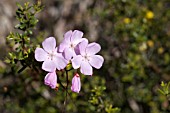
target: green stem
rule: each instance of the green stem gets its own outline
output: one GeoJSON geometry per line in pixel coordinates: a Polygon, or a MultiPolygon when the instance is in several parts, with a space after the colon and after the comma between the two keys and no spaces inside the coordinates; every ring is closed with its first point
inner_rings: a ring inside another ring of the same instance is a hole
{"type": "Polygon", "coordinates": [[[65,103],[64,102],[65,106],[67,102],[67,98],[68,88],[68,70],[65,69],[66,75],[66,79],[67,83],[66,88],[66,92],[65,103]]]}
{"type": "MultiPolygon", "coordinates": [[[[68,95],[75,106],[76,108],[76,105],[74,101],[72,100],[71,96],[68,91],[69,80],[68,77],[68,72],[74,68],[72,68],[68,70],[66,69],[65,68],[66,76],[66,83],[67,81],[66,87],[62,84],[59,77],[58,78],[58,82],[66,92],[66,95],[63,108],[62,111],[62,113],[66,110],[65,109],[67,102],[67,97],[68,95]]],[[[63,72],[62,75],[64,74],[63,72]]]]}
{"type": "Polygon", "coordinates": [[[61,85],[64,90],[66,90],[66,87],[62,84],[59,76],[58,75],[58,80],[57,80],[60,85],[61,85]]]}
{"type": "Polygon", "coordinates": [[[68,90],[68,81],[69,83],[68,78],[68,71],[70,71],[65,69],[66,73],[66,82],[67,80],[66,90],[68,90]]]}

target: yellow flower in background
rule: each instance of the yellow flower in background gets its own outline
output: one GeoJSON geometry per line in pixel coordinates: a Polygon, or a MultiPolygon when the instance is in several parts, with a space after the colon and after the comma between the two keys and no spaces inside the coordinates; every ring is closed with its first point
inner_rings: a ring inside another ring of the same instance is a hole
{"type": "Polygon", "coordinates": [[[158,54],[162,54],[164,52],[164,48],[163,47],[159,47],[161,48],[158,48],[158,54]]]}
{"type": "Polygon", "coordinates": [[[131,18],[124,18],[124,20],[123,20],[125,24],[129,24],[131,20],[129,19],[131,18]]]}
{"type": "Polygon", "coordinates": [[[154,15],[155,14],[151,11],[147,11],[146,14],[146,18],[149,19],[153,19],[154,15]]]}
{"type": "Polygon", "coordinates": [[[154,46],[154,42],[152,40],[148,40],[147,43],[149,47],[153,47],[154,46]]]}
{"type": "Polygon", "coordinates": [[[142,43],[140,47],[139,45],[139,49],[140,51],[144,51],[148,48],[147,47],[146,43],[142,43]]]}

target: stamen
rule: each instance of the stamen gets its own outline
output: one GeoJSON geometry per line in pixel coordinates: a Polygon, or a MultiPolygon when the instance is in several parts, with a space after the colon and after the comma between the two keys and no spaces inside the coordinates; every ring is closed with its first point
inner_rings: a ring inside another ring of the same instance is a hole
{"type": "Polygon", "coordinates": [[[48,59],[54,60],[53,59],[55,56],[55,54],[52,50],[52,53],[48,53],[48,59]]]}
{"type": "Polygon", "coordinates": [[[85,60],[89,61],[89,56],[85,55],[83,60],[85,60]]]}

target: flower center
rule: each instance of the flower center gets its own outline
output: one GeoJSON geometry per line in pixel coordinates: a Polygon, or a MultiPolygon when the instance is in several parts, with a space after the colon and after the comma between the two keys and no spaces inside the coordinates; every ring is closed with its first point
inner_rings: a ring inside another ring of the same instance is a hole
{"type": "Polygon", "coordinates": [[[88,56],[87,54],[82,57],[84,58],[83,61],[86,60],[84,61],[89,61],[90,60],[90,56],[88,56]]]}
{"type": "Polygon", "coordinates": [[[72,42],[70,45],[70,48],[74,49],[75,46],[72,42]]]}
{"type": "Polygon", "coordinates": [[[48,59],[49,59],[53,60],[56,55],[56,54],[53,50],[52,53],[48,53],[48,59]]]}

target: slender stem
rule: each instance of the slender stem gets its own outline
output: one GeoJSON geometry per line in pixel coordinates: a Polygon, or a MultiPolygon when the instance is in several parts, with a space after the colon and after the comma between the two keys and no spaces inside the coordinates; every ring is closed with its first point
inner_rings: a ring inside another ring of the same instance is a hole
{"type": "MultiPolygon", "coordinates": [[[[63,110],[67,110],[65,108],[67,104],[67,99],[68,87],[68,70],[65,69],[66,74],[66,78],[67,84],[65,88],[65,92],[66,94],[64,104],[64,109],[63,110]]],[[[63,112],[64,111],[62,111],[62,112],[63,112]]]]}
{"type": "Polygon", "coordinates": [[[62,87],[65,91],[66,89],[66,88],[61,82],[59,76],[58,77],[58,82],[62,87]]]}
{"type": "Polygon", "coordinates": [[[66,89],[66,93],[65,102],[65,106],[67,102],[67,98],[68,88],[68,70],[65,69],[66,75],[66,83],[67,81],[66,89]]]}
{"type": "MultiPolygon", "coordinates": [[[[72,68],[68,70],[66,69],[65,68],[66,76],[66,81],[67,83],[65,87],[61,82],[59,76],[58,78],[58,82],[66,92],[65,91],[66,95],[63,108],[62,111],[62,113],[64,113],[66,109],[65,108],[67,104],[67,97],[68,95],[75,106],[76,108],[76,105],[74,101],[72,100],[71,96],[68,91],[69,80],[68,77],[68,72],[74,68],[72,68]]],[[[63,72],[62,75],[64,74],[63,72]]]]}
{"type": "Polygon", "coordinates": [[[69,83],[68,78],[68,71],[70,70],[65,70],[66,72],[66,80],[67,82],[66,89],[68,92],[68,81],[69,83]]]}

